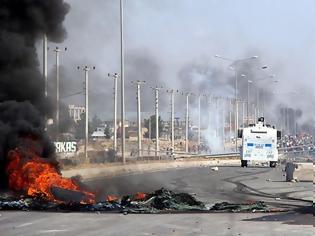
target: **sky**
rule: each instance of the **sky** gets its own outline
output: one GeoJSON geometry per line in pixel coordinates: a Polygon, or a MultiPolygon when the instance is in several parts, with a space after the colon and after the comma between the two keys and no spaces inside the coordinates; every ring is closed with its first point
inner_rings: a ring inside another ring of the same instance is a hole
{"type": "MultiPolygon", "coordinates": [[[[142,108],[144,117],[154,113],[154,96],[151,88],[157,85],[167,89],[177,89],[183,92],[210,93],[219,96],[233,97],[233,72],[229,68],[231,63],[214,57],[218,54],[229,58],[240,59],[256,55],[260,58],[241,67],[241,72],[248,74],[246,78],[256,81],[273,74],[279,82],[273,84],[271,80],[256,85],[268,91],[270,96],[268,105],[271,115],[278,104],[285,104],[296,109],[303,109],[303,119],[307,120],[314,116],[315,69],[313,60],[315,55],[315,1],[311,0],[165,0],[124,0],[125,77],[126,89],[126,119],[135,119],[136,109],[136,90],[130,81],[137,80],[145,80],[146,82],[142,89],[143,104],[142,108]],[[258,69],[263,65],[268,65],[268,69],[263,71],[258,69]]],[[[62,67],[61,79],[62,93],[65,96],[82,90],[84,72],[76,69],[78,65],[96,66],[95,70],[90,72],[90,109],[92,114],[96,114],[104,119],[111,119],[113,108],[113,81],[107,77],[108,73],[120,72],[119,0],[67,0],[71,7],[64,23],[67,31],[67,39],[61,44],[49,44],[49,48],[60,47],[67,47],[67,51],[61,54],[60,60],[62,67]]],[[[165,91],[161,91],[161,113],[166,119],[169,115],[169,96],[165,91]]],[[[175,112],[177,116],[182,116],[185,106],[185,98],[178,94],[175,101],[175,112]]],[[[54,55],[51,49],[49,53],[49,80],[53,83],[54,73],[54,55]]],[[[78,95],[64,99],[64,103],[84,104],[83,95],[78,95]]],[[[245,98],[246,81],[240,81],[239,97],[245,98]]],[[[196,107],[196,97],[191,97],[192,113],[196,107]]],[[[41,59],[40,49],[38,54],[41,59]]]]}

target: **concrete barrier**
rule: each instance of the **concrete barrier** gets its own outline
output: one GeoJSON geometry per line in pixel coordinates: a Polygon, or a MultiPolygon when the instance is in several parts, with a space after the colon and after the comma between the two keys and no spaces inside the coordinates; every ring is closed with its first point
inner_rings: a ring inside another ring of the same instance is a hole
{"type": "Polygon", "coordinates": [[[313,163],[309,163],[293,162],[289,162],[287,163],[286,164],[285,170],[286,172],[286,181],[292,181],[309,182],[313,182],[314,178],[314,168],[313,163]]]}

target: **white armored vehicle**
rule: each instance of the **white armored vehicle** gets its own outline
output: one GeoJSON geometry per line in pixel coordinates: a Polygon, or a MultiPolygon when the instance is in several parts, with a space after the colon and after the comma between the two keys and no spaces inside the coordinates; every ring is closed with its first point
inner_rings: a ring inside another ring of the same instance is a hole
{"type": "Polygon", "coordinates": [[[264,124],[264,117],[260,117],[257,124],[253,124],[239,131],[239,138],[242,138],[241,157],[241,166],[246,168],[249,162],[268,162],[270,167],[275,167],[278,161],[278,157],[277,140],[281,138],[281,132],[276,130],[275,127],[270,127],[272,126],[264,124]]]}

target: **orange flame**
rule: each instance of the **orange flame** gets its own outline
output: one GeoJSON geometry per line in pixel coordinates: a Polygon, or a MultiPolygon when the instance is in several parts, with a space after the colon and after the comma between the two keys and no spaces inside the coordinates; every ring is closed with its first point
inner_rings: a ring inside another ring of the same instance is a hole
{"type": "Polygon", "coordinates": [[[137,201],[141,201],[144,200],[147,195],[146,193],[142,192],[138,192],[133,196],[133,200],[137,201]]]}
{"type": "Polygon", "coordinates": [[[107,194],[106,199],[108,202],[118,201],[120,199],[116,196],[114,195],[108,195],[107,194]]]}
{"type": "Polygon", "coordinates": [[[19,191],[23,192],[29,196],[40,197],[50,201],[61,202],[55,198],[51,191],[51,187],[57,187],[65,189],[74,191],[78,191],[84,194],[85,199],[82,203],[95,203],[95,196],[93,193],[85,191],[80,189],[80,186],[71,179],[63,178],[59,172],[55,164],[49,162],[37,155],[35,151],[31,147],[27,150],[17,148],[8,152],[8,157],[9,161],[7,166],[6,171],[8,177],[8,181],[9,186],[12,190],[19,191]]]}

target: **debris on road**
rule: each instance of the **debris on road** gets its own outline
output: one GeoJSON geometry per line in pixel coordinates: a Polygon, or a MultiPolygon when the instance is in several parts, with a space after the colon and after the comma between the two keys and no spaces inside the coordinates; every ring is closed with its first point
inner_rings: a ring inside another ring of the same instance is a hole
{"type": "Polygon", "coordinates": [[[63,203],[51,202],[38,198],[20,198],[6,195],[4,196],[0,195],[0,210],[44,211],[56,212],[94,212],[98,214],[108,212],[121,213],[125,214],[132,213],[168,213],[191,212],[202,212],[206,213],[215,212],[268,212],[275,211],[263,202],[235,203],[231,203],[225,202],[217,203],[211,207],[206,206],[203,202],[198,201],[193,195],[186,193],[177,193],[163,188],[150,193],[137,193],[133,195],[128,195],[109,201],[107,200],[92,204],[74,202],[70,203],[63,203]]]}
{"type": "Polygon", "coordinates": [[[220,212],[254,212],[252,213],[259,212],[265,212],[269,211],[268,206],[263,202],[260,201],[252,203],[236,204],[226,202],[218,203],[217,203],[210,209],[211,211],[220,212]]]}
{"type": "Polygon", "coordinates": [[[211,170],[216,171],[218,171],[219,170],[217,166],[216,167],[212,167],[211,170]]]}

